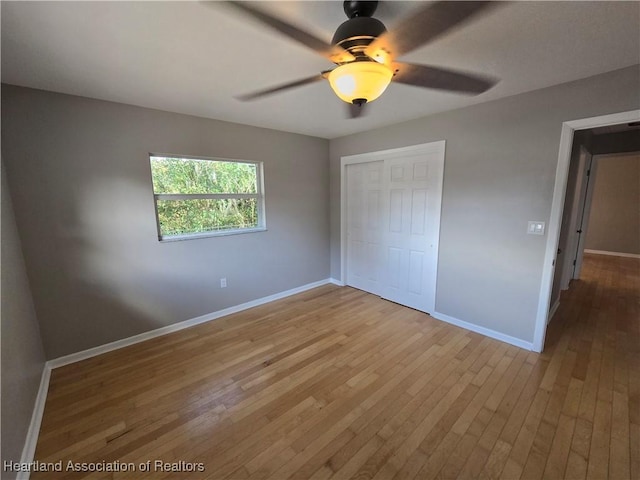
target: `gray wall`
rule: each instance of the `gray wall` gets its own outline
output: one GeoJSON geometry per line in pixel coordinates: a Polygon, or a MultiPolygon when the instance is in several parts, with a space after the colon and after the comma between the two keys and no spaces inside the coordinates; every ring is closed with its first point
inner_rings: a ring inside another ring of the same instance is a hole
{"type": "Polygon", "coordinates": [[[333,277],[340,278],[340,156],[368,152],[446,139],[446,149],[436,305],[437,311],[527,341],[532,341],[540,289],[544,254],[547,236],[526,235],[527,220],[549,221],[562,122],[639,108],[638,85],[640,81],[638,67],[635,66],[586,79],[337,139],[331,140],[331,272],[333,277]]]}
{"type": "Polygon", "coordinates": [[[632,254],[640,254],[640,154],[633,155],[609,156],[598,159],[598,163],[585,247],[589,249],[632,254]]]}
{"type": "MultiPolygon", "coordinates": [[[[2,179],[1,192],[1,308],[1,383],[2,461],[20,461],[40,382],[45,360],[36,316],[28,281],[18,234],[15,222],[10,193],[8,188],[3,163],[1,175],[2,179]]],[[[16,474],[9,472],[2,472],[2,478],[15,478],[16,474]]]]}
{"type": "Polygon", "coordinates": [[[2,89],[2,152],[13,193],[16,216],[47,358],[53,358],[110,342],[327,278],[329,273],[328,184],[328,140],[71,96],[5,85],[2,89]],[[162,243],[158,242],[148,152],[232,158],[264,161],[267,225],[266,232],[162,243]],[[228,288],[220,289],[219,278],[227,277],[228,288]]]}

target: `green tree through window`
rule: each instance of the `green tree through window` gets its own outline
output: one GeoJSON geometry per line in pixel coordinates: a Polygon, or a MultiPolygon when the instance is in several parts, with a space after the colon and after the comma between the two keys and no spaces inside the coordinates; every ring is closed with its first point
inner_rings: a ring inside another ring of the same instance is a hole
{"type": "Polygon", "coordinates": [[[177,238],[196,235],[227,233],[265,227],[262,218],[261,163],[199,159],[151,155],[150,160],[160,239],[177,238]]]}

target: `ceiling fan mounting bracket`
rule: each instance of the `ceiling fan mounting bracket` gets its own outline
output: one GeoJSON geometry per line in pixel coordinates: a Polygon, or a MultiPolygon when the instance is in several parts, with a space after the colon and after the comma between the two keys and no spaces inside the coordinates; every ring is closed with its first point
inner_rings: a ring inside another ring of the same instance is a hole
{"type": "Polygon", "coordinates": [[[343,8],[345,13],[349,19],[356,17],[372,17],[376,10],[379,1],[346,0],[343,3],[343,8]]]}

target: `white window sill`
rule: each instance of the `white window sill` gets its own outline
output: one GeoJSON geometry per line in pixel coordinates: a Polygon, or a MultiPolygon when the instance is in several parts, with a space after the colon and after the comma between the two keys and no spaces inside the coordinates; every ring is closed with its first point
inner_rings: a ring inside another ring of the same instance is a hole
{"type": "Polygon", "coordinates": [[[267,231],[267,227],[258,227],[254,228],[251,228],[219,231],[198,233],[181,235],[167,236],[158,239],[161,243],[179,241],[215,237],[234,235],[267,231]]]}

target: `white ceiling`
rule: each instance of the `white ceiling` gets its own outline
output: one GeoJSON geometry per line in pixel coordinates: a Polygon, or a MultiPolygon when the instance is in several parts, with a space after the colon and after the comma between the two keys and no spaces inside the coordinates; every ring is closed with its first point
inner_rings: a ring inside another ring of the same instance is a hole
{"type": "MultiPolygon", "coordinates": [[[[220,3],[180,2],[1,2],[2,82],[329,138],[345,135],[598,74],[640,63],[640,2],[511,2],[405,56],[404,60],[488,74],[503,79],[491,90],[475,98],[391,83],[384,95],[369,106],[369,116],[347,120],[344,105],[332,92],[326,81],[244,104],[234,96],[319,73],[332,65],[329,61],[220,3]]],[[[260,6],[312,31],[329,42],[336,27],[346,19],[339,1],[305,1],[297,2],[263,2],[260,6]]],[[[375,16],[392,29],[394,21],[420,6],[418,2],[382,1],[375,16]]]]}

